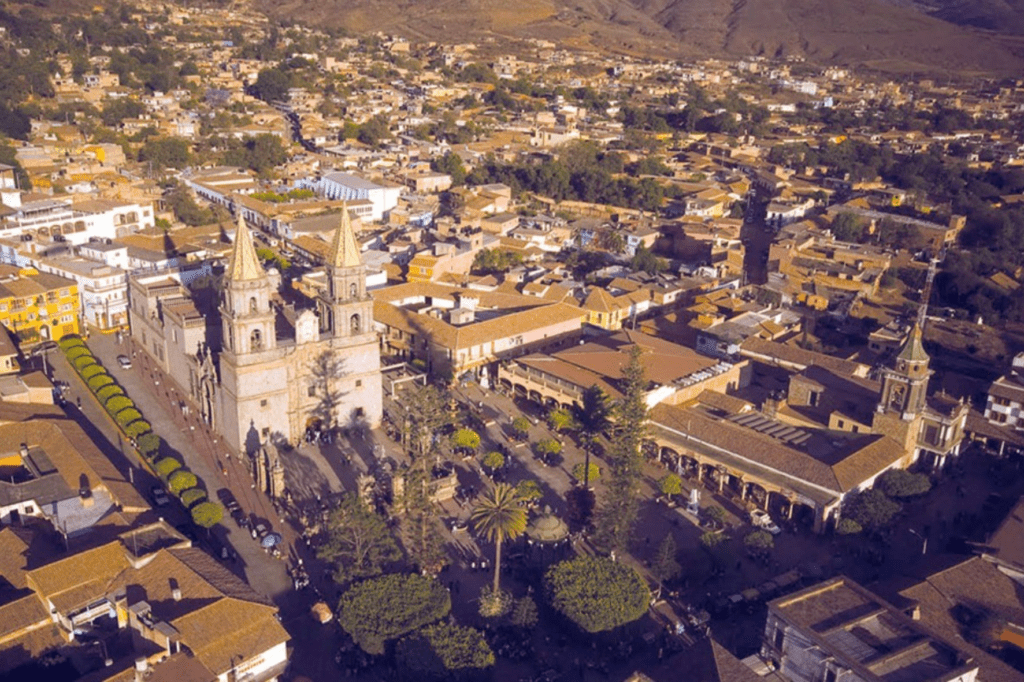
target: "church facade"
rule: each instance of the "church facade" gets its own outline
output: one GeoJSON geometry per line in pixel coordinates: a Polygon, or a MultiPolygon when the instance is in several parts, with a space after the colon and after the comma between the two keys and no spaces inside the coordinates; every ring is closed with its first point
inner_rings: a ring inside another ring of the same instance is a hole
{"type": "Polygon", "coordinates": [[[365,274],[347,210],[343,210],[332,243],[326,269],[328,287],[310,306],[285,305],[277,290],[277,277],[262,268],[249,230],[240,217],[229,262],[218,287],[219,300],[215,313],[206,306],[205,314],[186,278],[174,272],[132,278],[130,285],[132,333],[137,342],[179,383],[201,415],[237,451],[251,452],[267,441],[298,443],[310,426],[377,427],[382,415],[382,396],[379,347],[373,324],[373,305],[365,285],[365,274]]]}

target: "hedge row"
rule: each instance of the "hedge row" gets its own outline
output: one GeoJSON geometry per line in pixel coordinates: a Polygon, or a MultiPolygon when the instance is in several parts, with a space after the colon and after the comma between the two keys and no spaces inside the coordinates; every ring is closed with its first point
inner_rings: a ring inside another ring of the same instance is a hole
{"type": "Polygon", "coordinates": [[[171,492],[178,496],[183,505],[190,511],[193,522],[202,527],[209,528],[219,523],[223,516],[223,508],[218,504],[208,500],[208,496],[197,476],[183,467],[183,463],[173,456],[160,457],[161,438],[152,431],[151,426],[131,399],[96,359],[79,336],[66,336],[58,343],[72,365],[128,438],[133,441],[140,454],[149,462],[171,492]]]}

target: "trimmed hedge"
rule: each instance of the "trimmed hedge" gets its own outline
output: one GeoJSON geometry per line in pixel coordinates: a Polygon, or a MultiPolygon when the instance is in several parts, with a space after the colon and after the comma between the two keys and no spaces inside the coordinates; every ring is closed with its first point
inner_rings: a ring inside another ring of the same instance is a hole
{"type": "Polygon", "coordinates": [[[107,411],[113,415],[116,415],[126,409],[135,407],[133,401],[124,394],[112,396],[105,404],[107,411]]]}
{"type": "Polygon", "coordinates": [[[104,403],[108,402],[112,397],[120,395],[125,395],[125,391],[120,386],[115,383],[101,388],[95,394],[100,401],[104,403]]]}
{"type": "Polygon", "coordinates": [[[148,459],[151,459],[159,452],[161,440],[155,433],[150,432],[141,435],[137,440],[137,448],[142,455],[148,459]]]}
{"type": "Polygon", "coordinates": [[[115,419],[120,426],[126,427],[133,422],[142,419],[142,415],[140,411],[133,407],[128,407],[118,412],[115,416],[115,419]]]}
{"type": "Polygon", "coordinates": [[[109,375],[104,373],[95,376],[87,380],[87,383],[90,389],[95,393],[102,387],[113,384],[114,380],[109,375]]]}
{"type": "Polygon", "coordinates": [[[188,488],[180,494],[179,498],[181,502],[186,508],[190,508],[207,499],[207,493],[202,488],[188,488]]]}
{"type": "Polygon", "coordinates": [[[78,335],[67,335],[60,340],[58,344],[60,348],[66,352],[73,347],[85,346],[84,342],[78,335]]]}
{"type": "Polygon", "coordinates": [[[217,503],[207,501],[198,504],[191,508],[190,512],[193,522],[198,526],[204,528],[210,528],[220,522],[223,517],[223,508],[217,503]]]}
{"type": "Polygon", "coordinates": [[[88,380],[101,374],[108,374],[102,365],[96,363],[87,366],[82,369],[80,373],[83,379],[88,380]]]}
{"type": "Polygon", "coordinates": [[[152,431],[151,425],[145,419],[139,419],[129,424],[124,430],[127,436],[132,439],[138,439],[143,435],[152,431]]]}
{"type": "Polygon", "coordinates": [[[66,352],[66,356],[72,361],[80,357],[87,356],[92,356],[92,354],[88,348],[80,345],[69,348],[66,352]]]}
{"type": "Polygon", "coordinates": [[[154,465],[154,467],[157,473],[165,479],[177,470],[182,468],[182,465],[180,461],[173,457],[169,456],[161,459],[154,465]]]}
{"type": "Polygon", "coordinates": [[[183,468],[175,471],[168,477],[168,487],[171,492],[176,495],[180,495],[185,490],[196,487],[198,483],[196,475],[183,468]]]}
{"type": "Polygon", "coordinates": [[[72,363],[77,371],[80,373],[86,367],[90,365],[98,364],[95,358],[91,354],[81,356],[73,360],[72,363]]]}

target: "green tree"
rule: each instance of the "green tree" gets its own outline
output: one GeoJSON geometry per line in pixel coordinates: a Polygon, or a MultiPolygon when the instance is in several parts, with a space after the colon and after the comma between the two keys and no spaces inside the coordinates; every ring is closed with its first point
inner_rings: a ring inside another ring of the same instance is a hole
{"type": "Polygon", "coordinates": [[[831,227],[831,232],[837,240],[847,242],[859,242],[863,241],[867,225],[863,219],[855,214],[850,212],[841,212],[833,219],[831,227]]]}
{"type": "Polygon", "coordinates": [[[705,508],[704,513],[705,517],[715,526],[720,528],[724,526],[726,515],[724,510],[720,507],[716,505],[712,505],[705,508]]]}
{"type": "Polygon", "coordinates": [[[431,163],[432,169],[436,172],[448,174],[452,180],[452,185],[458,187],[465,183],[467,172],[459,155],[449,151],[439,158],[435,158],[431,163]]]}
{"type": "Polygon", "coordinates": [[[537,454],[544,456],[557,455],[561,453],[563,446],[561,442],[553,438],[544,438],[536,443],[534,447],[537,454]]]}
{"type": "Polygon", "coordinates": [[[678,551],[676,543],[672,534],[668,533],[661,542],[651,564],[651,571],[654,576],[661,584],[679,577],[682,572],[682,568],[676,557],[678,551]]]}
{"type": "Polygon", "coordinates": [[[903,469],[892,469],[879,476],[878,485],[885,494],[892,498],[902,499],[915,497],[927,493],[932,487],[931,481],[927,475],[920,473],[913,473],[903,469]]]}
{"type": "Polygon", "coordinates": [[[544,578],[546,594],[553,607],[586,632],[594,633],[610,630],[637,620],[646,613],[651,595],[646,583],[632,567],[598,556],[582,556],[575,559],[558,563],[547,571],[544,578]]]}
{"type": "Polygon", "coordinates": [[[592,462],[588,463],[581,462],[574,465],[572,472],[574,478],[581,483],[592,481],[600,478],[600,468],[592,462]]]}
{"type": "Polygon", "coordinates": [[[340,505],[330,513],[326,528],[326,541],[317,549],[317,557],[333,567],[335,580],[340,584],[346,584],[351,581],[380,575],[388,564],[401,558],[401,553],[384,519],[371,509],[355,493],[347,493],[342,497],[340,505]]]}
{"type": "Polygon", "coordinates": [[[139,161],[152,163],[156,168],[162,169],[166,168],[183,169],[191,163],[191,153],[188,142],[184,139],[173,137],[153,138],[144,143],[139,152],[139,161]]]}
{"type": "Polygon", "coordinates": [[[341,626],[365,652],[372,654],[382,654],[386,641],[400,637],[447,616],[451,609],[451,602],[449,592],[435,579],[415,574],[391,574],[358,583],[349,588],[341,597],[338,610],[338,621],[341,626]]]}
{"type": "Polygon", "coordinates": [[[743,544],[749,554],[757,556],[762,556],[768,554],[774,547],[774,539],[772,535],[764,530],[755,530],[744,537],[743,544]]]}
{"type": "Polygon", "coordinates": [[[461,428],[452,435],[451,440],[453,447],[470,451],[474,451],[479,448],[481,441],[480,436],[474,430],[467,428],[461,428]]]}
{"type": "Polygon", "coordinates": [[[523,503],[528,505],[541,499],[543,495],[539,484],[534,479],[525,479],[516,484],[516,494],[523,503]]]}
{"type": "Polygon", "coordinates": [[[287,97],[288,91],[291,86],[290,76],[285,72],[276,67],[261,70],[258,74],[254,89],[257,97],[265,102],[284,101],[287,97]]]}
{"type": "Polygon", "coordinates": [[[526,630],[531,630],[536,626],[539,619],[538,606],[531,596],[525,596],[516,600],[510,618],[510,623],[514,626],[526,630]]]}
{"type": "MultiPolygon", "coordinates": [[[[611,406],[609,398],[600,386],[594,384],[583,390],[580,402],[573,404],[573,417],[578,427],[581,444],[584,450],[586,467],[584,471],[589,473],[590,467],[590,458],[597,440],[606,430],[610,424],[611,406]]],[[[589,489],[589,478],[585,475],[583,485],[585,489],[589,489]]]]}
{"type": "Polygon", "coordinates": [[[616,406],[614,427],[610,447],[607,454],[611,474],[604,503],[597,517],[595,540],[608,550],[627,551],[630,538],[639,512],[640,482],[642,471],[642,459],[641,448],[646,430],[647,406],[645,400],[645,393],[647,382],[641,359],[642,350],[635,344],[630,351],[629,359],[622,371],[622,398],[616,406]]]}
{"type": "Polygon", "coordinates": [[[573,422],[573,417],[570,411],[563,408],[560,407],[556,408],[552,408],[547,415],[548,426],[557,433],[572,426],[573,422]]]}
{"type": "Polygon", "coordinates": [[[183,491],[197,486],[198,480],[195,474],[184,469],[178,469],[168,476],[168,488],[172,494],[178,495],[183,491]]]}
{"type": "Polygon", "coordinates": [[[530,421],[524,416],[519,416],[512,421],[511,426],[514,436],[521,440],[529,436],[530,421]]]}
{"type": "Polygon", "coordinates": [[[168,477],[175,471],[181,468],[182,464],[178,459],[169,456],[161,459],[154,465],[157,474],[166,479],[168,477]]]}
{"type": "Polygon", "coordinates": [[[724,543],[727,538],[724,534],[720,532],[709,531],[702,534],[699,539],[702,546],[709,551],[714,550],[724,543]]]}
{"type": "Polygon", "coordinates": [[[454,674],[488,668],[494,664],[495,656],[482,633],[474,628],[443,622],[427,626],[400,640],[394,652],[400,668],[415,674],[437,678],[448,677],[454,674]]]}
{"type": "Polygon", "coordinates": [[[167,196],[167,203],[179,221],[190,226],[195,226],[207,224],[213,221],[213,216],[210,211],[202,208],[197,204],[190,191],[185,185],[178,183],[167,196]]]}
{"type": "Polygon", "coordinates": [[[841,518],[836,526],[836,532],[840,535],[855,535],[863,532],[863,527],[858,522],[848,518],[841,518]]]}
{"type": "Polygon", "coordinates": [[[652,275],[656,275],[668,268],[667,262],[657,256],[649,249],[645,245],[641,244],[637,249],[635,254],[631,261],[631,269],[635,271],[642,271],[652,275]]]}
{"type": "Polygon", "coordinates": [[[485,455],[481,463],[486,468],[493,474],[496,471],[504,466],[505,462],[505,457],[501,452],[495,451],[491,451],[485,455]]]}
{"type": "Polygon", "coordinates": [[[223,508],[217,503],[206,501],[191,507],[190,513],[193,523],[202,528],[208,529],[219,523],[223,517],[223,508]]]}
{"type": "Polygon", "coordinates": [[[504,541],[519,537],[526,530],[526,512],[514,487],[505,483],[499,483],[481,498],[472,512],[471,518],[477,531],[483,534],[486,539],[495,544],[495,566],[493,588],[493,594],[500,593],[500,570],[502,545],[504,541]]]}
{"type": "Polygon", "coordinates": [[[659,489],[662,494],[672,496],[682,494],[683,491],[682,480],[677,474],[670,473],[659,480],[659,489]]]}
{"type": "Polygon", "coordinates": [[[262,176],[268,175],[275,167],[285,163],[288,157],[288,152],[279,136],[271,134],[262,134],[255,137],[246,138],[245,142],[246,154],[245,153],[246,165],[262,176]]]}
{"type": "Polygon", "coordinates": [[[179,497],[182,504],[185,508],[190,508],[198,503],[206,500],[208,496],[206,492],[200,488],[192,488],[182,491],[179,497]]]}
{"type": "Polygon", "coordinates": [[[855,495],[844,504],[843,511],[844,515],[869,530],[877,530],[890,524],[895,516],[901,511],[902,506],[888,497],[880,489],[872,488],[855,495]]]}

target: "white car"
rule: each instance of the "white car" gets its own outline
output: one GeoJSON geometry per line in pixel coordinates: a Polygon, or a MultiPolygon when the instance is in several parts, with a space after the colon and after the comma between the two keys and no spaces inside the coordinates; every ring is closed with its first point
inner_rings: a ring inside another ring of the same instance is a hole
{"type": "Polygon", "coordinates": [[[132,365],[131,359],[125,355],[118,355],[116,359],[119,365],[123,369],[131,369],[132,365]]]}
{"type": "Polygon", "coordinates": [[[771,518],[768,513],[762,510],[754,510],[750,512],[751,525],[764,530],[773,535],[777,535],[781,533],[781,529],[771,518]]]}

